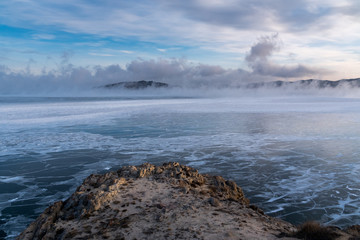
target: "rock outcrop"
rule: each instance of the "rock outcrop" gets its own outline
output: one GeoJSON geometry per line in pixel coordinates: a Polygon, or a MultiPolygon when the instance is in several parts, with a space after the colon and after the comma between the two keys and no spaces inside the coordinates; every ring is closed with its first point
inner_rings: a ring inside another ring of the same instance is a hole
{"type": "Polygon", "coordinates": [[[295,235],[296,229],[292,224],[267,216],[257,207],[249,204],[242,191],[234,182],[225,180],[221,177],[200,174],[195,169],[175,163],[167,163],[161,166],[155,166],[147,163],[140,166],[132,166],[124,167],[115,172],[110,172],[103,175],[90,175],[68,200],[58,202],[47,208],[17,239],[275,239],[279,238],[290,239],[295,235]]]}
{"type": "Polygon", "coordinates": [[[160,82],[150,81],[141,80],[141,81],[124,82],[120,82],[111,84],[108,84],[102,87],[110,89],[115,88],[136,89],[135,90],[139,89],[152,88],[167,88],[168,86],[168,84],[160,82]]]}

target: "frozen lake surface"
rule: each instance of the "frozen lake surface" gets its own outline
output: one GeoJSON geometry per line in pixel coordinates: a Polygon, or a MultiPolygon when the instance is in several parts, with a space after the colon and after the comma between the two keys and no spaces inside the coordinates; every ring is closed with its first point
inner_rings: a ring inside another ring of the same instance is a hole
{"type": "Polygon", "coordinates": [[[90,98],[36,98],[0,97],[0,227],[11,239],[18,234],[41,212],[54,201],[66,199],[88,174],[117,169],[125,165],[136,165],[146,162],[157,164],[170,161],[176,161],[197,168],[200,172],[221,175],[238,183],[252,202],[265,210],[269,214],[297,224],[309,220],[316,220],[326,224],[345,226],[360,223],[360,99],[342,98],[308,97],[220,98],[152,99],[90,98]]]}

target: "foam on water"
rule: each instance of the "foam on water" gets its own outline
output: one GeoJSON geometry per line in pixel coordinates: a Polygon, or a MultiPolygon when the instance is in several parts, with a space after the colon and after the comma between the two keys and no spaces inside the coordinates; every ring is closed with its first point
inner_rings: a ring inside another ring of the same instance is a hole
{"type": "Polygon", "coordinates": [[[166,99],[145,100],[93,99],[51,102],[41,99],[29,103],[0,101],[0,203],[1,219],[7,222],[0,227],[11,236],[18,234],[29,222],[54,201],[66,199],[89,173],[109,171],[130,164],[135,165],[147,162],[158,164],[167,161],[176,161],[198,168],[201,172],[219,175],[235,180],[243,189],[252,202],[263,208],[266,212],[297,224],[310,219],[341,226],[360,223],[359,177],[360,173],[360,101],[353,99],[330,99],[268,98],[252,99],[248,98],[228,99],[166,99]]]}

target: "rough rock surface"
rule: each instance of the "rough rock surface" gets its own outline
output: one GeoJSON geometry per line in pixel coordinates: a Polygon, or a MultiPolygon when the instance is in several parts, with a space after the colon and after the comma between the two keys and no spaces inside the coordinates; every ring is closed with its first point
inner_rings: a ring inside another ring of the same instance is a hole
{"type": "Polygon", "coordinates": [[[69,199],[63,202],[58,202],[47,208],[17,239],[275,239],[280,238],[289,240],[296,230],[292,224],[267,216],[258,208],[249,204],[242,191],[234,182],[226,180],[219,176],[201,175],[195,169],[175,163],[167,163],[162,166],[147,165],[123,167],[116,172],[110,172],[103,175],[90,175],[69,199]]]}

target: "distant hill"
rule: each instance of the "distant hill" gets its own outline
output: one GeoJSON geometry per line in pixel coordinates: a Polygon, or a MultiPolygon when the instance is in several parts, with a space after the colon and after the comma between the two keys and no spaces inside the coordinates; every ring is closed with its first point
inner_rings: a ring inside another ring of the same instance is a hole
{"type": "Polygon", "coordinates": [[[151,87],[154,88],[164,88],[168,87],[168,84],[160,82],[150,81],[140,80],[142,81],[137,81],[121,82],[110,84],[108,84],[101,87],[105,88],[109,88],[107,89],[116,88],[135,89],[143,89],[151,87]]]}
{"type": "Polygon", "coordinates": [[[288,87],[288,86],[300,88],[307,87],[328,88],[334,88],[344,86],[359,88],[360,86],[360,78],[355,78],[357,79],[344,79],[335,81],[325,80],[307,79],[309,80],[300,80],[291,82],[287,81],[278,81],[266,82],[252,83],[245,86],[248,88],[260,88],[264,87],[269,88],[288,87]]]}

